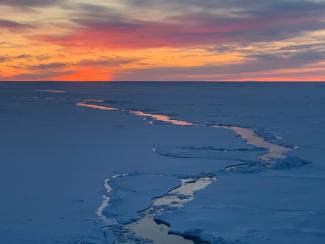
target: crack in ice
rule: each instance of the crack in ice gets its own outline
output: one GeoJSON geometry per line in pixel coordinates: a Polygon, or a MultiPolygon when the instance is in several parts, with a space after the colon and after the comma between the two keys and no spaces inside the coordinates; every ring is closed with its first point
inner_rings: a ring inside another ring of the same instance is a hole
{"type": "MultiPolygon", "coordinates": [[[[152,203],[150,207],[141,212],[141,218],[130,223],[124,226],[124,230],[128,233],[134,233],[134,235],[143,239],[152,241],[154,243],[186,244],[195,242],[186,238],[181,235],[168,233],[171,227],[167,224],[159,222],[154,217],[159,214],[181,208],[187,203],[193,200],[195,193],[204,189],[214,182],[216,177],[202,177],[195,179],[181,179],[181,185],[162,196],[152,199],[152,203]]],[[[230,125],[223,125],[217,124],[213,125],[205,124],[197,124],[187,121],[174,119],[167,115],[156,114],[148,113],[143,111],[122,109],[100,105],[92,104],[85,102],[76,103],[77,106],[110,111],[118,111],[141,117],[145,119],[149,118],[153,120],[162,122],[178,126],[194,126],[225,129],[230,130],[243,139],[247,144],[252,145],[258,148],[264,148],[268,150],[257,158],[261,161],[261,165],[267,164],[274,160],[281,160],[286,159],[286,153],[293,148],[270,142],[265,138],[256,133],[253,129],[230,125]]],[[[97,214],[107,225],[112,224],[111,220],[104,216],[103,211],[107,208],[110,197],[104,194],[102,204],[97,210],[97,214]]],[[[109,180],[105,180],[105,188],[108,193],[112,190],[109,184],[109,180]]],[[[152,148],[153,152],[157,153],[157,148],[152,148]]],[[[236,165],[228,167],[228,171],[232,167],[236,168],[236,165]]],[[[149,121],[152,125],[153,121],[149,121]]]]}
{"type": "MultiPolygon", "coordinates": [[[[111,197],[107,195],[113,190],[110,184],[111,179],[105,179],[104,182],[104,194],[102,195],[102,199],[103,199],[99,207],[97,208],[96,213],[97,217],[102,220],[104,224],[108,226],[115,225],[117,224],[117,221],[113,218],[108,218],[104,213],[105,209],[109,206],[109,202],[111,198],[111,197]]],[[[114,179],[118,179],[116,178],[127,176],[127,174],[123,174],[119,175],[115,175],[111,178],[114,179]]]]}
{"type": "Polygon", "coordinates": [[[170,191],[164,195],[153,199],[150,207],[142,211],[142,216],[140,219],[136,220],[125,226],[127,230],[142,238],[151,240],[154,244],[162,244],[166,243],[173,244],[181,244],[194,243],[193,241],[183,237],[182,235],[174,234],[169,233],[170,227],[166,224],[161,222],[156,221],[154,217],[158,214],[171,211],[180,208],[184,207],[185,204],[193,200],[196,192],[203,190],[215,181],[216,181],[216,177],[211,177],[202,177],[195,179],[189,178],[185,179],[181,179],[181,184],[176,188],[170,191]]]}
{"type": "Polygon", "coordinates": [[[170,116],[158,114],[154,114],[136,110],[131,110],[121,109],[99,105],[82,102],[76,104],[77,106],[88,107],[88,108],[104,110],[126,112],[133,115],[146,118],[150,118],[154,120],[163,122],[174,125],[181,126],[196,126],[227,129],[234,131],[233,132],[237,135],[243,139],[247,144],[255,146],[259,148],[264,148],[268,150],[258,157],[262,161],[270,161],[276,159],[282,159],[286,157],[285,154],[291,150],[292,148],[282,145],[270,142],[265,138],[257,134],[253,129],[242,127],[230,125],[222,125],[218,124],[214,125],[198,124],[183,120],[179,120],[173,119],[170,116]]]}

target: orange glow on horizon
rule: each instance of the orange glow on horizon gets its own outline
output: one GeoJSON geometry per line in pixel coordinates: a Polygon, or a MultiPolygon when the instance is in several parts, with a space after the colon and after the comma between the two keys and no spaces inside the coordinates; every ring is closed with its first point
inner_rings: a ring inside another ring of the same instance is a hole
{"type": "Polygon", "coordinates": [[[66,6],[55,1],[51,4],[30,3],[23,1],[14,4],[7,0],[5,4],[0,3],[0,10],[3,15],[0,19],[0,81],[115,81],[225,81],[325,81],[325,20],[323,15],[308,12],[304,15],[300,12],[295,14],[293,7],[291,15],[274,12],[270,15],[257,15],[258,22],[254,16],[244,15],[230,11],[238,8],[223,9],[216,4],[216,9],[201,9],[204,3],[195,3],[192,10],[169,8],[167,4],[156,9],[149,8],[139,11],[138,7],[122,1],[113,0],[108,2],[95,0],[90,4],[79,3],[74,0],[69,0],[66,6]]]}

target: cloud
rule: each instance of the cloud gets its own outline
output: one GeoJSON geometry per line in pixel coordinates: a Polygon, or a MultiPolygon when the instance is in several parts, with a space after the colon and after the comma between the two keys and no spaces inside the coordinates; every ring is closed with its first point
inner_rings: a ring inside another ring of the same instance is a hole
{"type": "Polygon", "coordinates": [[[78,28],[72,29],[70,33],[64,36],[43,36],[38,38],[42,40],[64,46],[76,47],[85,46],[92,46],[100,48],[120,48],[135,49],[159,47],[186,47],[210,45],[233,42],[234,43],[246,43],[262,41],[272,41],[292,37],[306,31],[325,29],[324,18],[321,10],[325,10],[325,5],[320,5],[318,10],[314,7],[296,4],[300,7],[290,4],[287,11],[282,10],[278,5],[272,5],[270,11],[257,12],[256,8],[249,11],[249,16],[221,16],[214,14],[201,12],[192,14],[185,14],[171,17],[165,20],[155,21],[151,21],[132,19],[126,16],[112,15],[102,16],[88,15],[78,18],[72,18],[71,21],[80,26],[78,28]],[[305,11],[304,16],[300,13],[305,11]]]}
{"type": "Polygon", "coordinates": [[[103,59],[93,60],[89,59],[81,60],[78,64],[78,65],[85,66],[106,66],[110,67],[115,66],[120,66],[120,65],[133,63],[137,61],[138,61],[138,59],[134,59],[118,58],[113,58],[111,59],[103,59]]]}
{"type": "Polygon", "coordinates": [[[60,76],[73,74],[76,71],[45,71],[47,72],[33,73],[25,73],[12,76],[10,78],[6,77],[1,77],[0,75],[0,80],[5,81],[37,81],[41,80],[42,81],[47,80],[51,80],[55,77],[59,77],[60,76]]]}
{"type": "Polygon", "coordinates": [[[20,30],[28,28],[30,28],[30,26],[28,25],[19,23],[11,20],[1,19],[0,20],[0,29],[16,30],[20,30]]]}
{"type": "Polygon", "coordinates": [[[4,57],[0,56],[0,63],[6,62],[8,59],[8,57],[4,57]]]}
{"type": "MultiPolygon", "coordinates": [[[[8,16],[0,20],[0,29],[10,30],[4,41],[0,41],[0,50],[5,49],[2,55],[11,55],[7,73],[14,73],[15,67],[21,72],[33,72],[40,77],[46,73],[62,71],[72,67],[76,69],[76,73],[69,76],[78,79],[95,76],[98,80],[101,76],[110,77],[116,72],[115,79],[140,80],[169,80],[226,79],[230,77],[239,78],[248,74],[252,77],[260,72],[277,72],[283,69],[297,68],[323,60],[325,21],[325,0],[171,0],[115,0],[107,1],[97,0],[93,1],[77,0],[0,0],[0,9],[4,5],[14,7],[9,9],[8,16]],[[225,62],[219,58],[220,52],[229,57],[246,57],[242,63],[228,64],[234,60],[225,62]],[[167,51],[183,53],[182,58],[165,58],[167,51]],[[123,59],[128,51],[134,59],[123,59]],[[198,65],[217,59],[217,62],[206,65],[198,65]],[[196,60],[197,50],[204,50],[196,60]],[[154,67],[156,62],[167,67],[154,67]],[[30,10],[42,21],[34,19],[30,10]],[[38,43],[37,53],[33,53],[38,43]],[[151,68],[141,68],[149,64],[151,68]],[[29,25],[21,24],[28,20],[29,25]],[[146,64],[137,62],[142,59],[146,64]]],[[[0,58],[1,63],[9,59],[0,58]]],[[[68,77],[63,75],[62,79],[68,77]]]]}
{"type": "Polygon", "coordinates": [[[111,17],[119,18],[121,15],[122,17],[121,13],[106,5],[102,5],[94,3],[88,3],[70,2],[66,2],[61,4],[66,9],[73,10],[76,15],[80,17],[80,16],[89,17],[89,16],[94,17],[94,16],[111,17]]]}
{"type": "MultiPolygon", "coordinates": [[[[22,69],[26,69],[31,71],[35,71],[37,72],[41,71],[56,70],[64,68],[68,65],[65,63],[54,62],[54,63],[41,64],[33,65],[28,65],[20,66],[10,65],[10,67],[15,68],[22,69]]],[[[18,57],[12,58],[11,59],[16,59],[25,58],[18,56],[18,57]]],[[[26,56],[24,55],[23,55],[21,56],[26,56]]],[[[26,59],[28,56],[27,54],[27,56],[26,59]]]]}
{"type": "Polygon", "coordinates": [[[32,69],[42,70],[57,69],[63,68],[67,65],[64,63],[56,63],[58,62],[54,63],[42,64],[31,66],[28,67],[32,69]]]}
{"type": "Polygon", "coordinates": [[[271,15],[274,12],[292,13],[293,12],[298,13],[324,10],[325,5],[324,1],[300,0],[258,0],[260,1],[252,0],[207,0],[203,1],[191,0],[180,0],[176,1],[172,0],[153,0],[149,1],[145,0],[119,0],[131,8],[148,9],[153,9],[157,8],[165,11],[170,10],[173,14],[175,9],[182,12],[191,12],[210,11],[214,11],[220,14],[226,10],[226,13],[240,14],[255,13],[260,13],[269,12],[271,15]],[[222,11],[215,11],[217,10],[224,10],[222,11]]]}
{"type": "MultiPolygon", "coordinates": [[[[32,59],[36,60],[41,61],[45,59],[43,56],[35,56],[28,54],[19,54],[21,55],[11,56],[0,56],[0,62],[17,61],[22,62],[20,61],[27,62],[28,62],[27,59],[32,59]]],[[[33,66],[28,65],[23,67],[13,65],[9,65],[9,67],[20,68],[26,68],[26,67],[30,69],[38,69],[57,68],[64,67],[65,65],[58,63],[52,63],[54,64],[49,64],[31,65],[33,66]]]]}
{"type": "Polygon", "coordinates": [[[17,59],[24,59],[31,58],[34,56],[27,54],[22,54],[15,57],[17,59]]]}
{"type": "Polygon", "coordinates": [[[321,53],[313,51],[303,51],[301,52],[287,56],[282,56],[278,54],[267,54],[251,55],[248,59],[241,63],[222,65],[216,65],[212,64],[192,67],[159,67],[136,69],[121,72],[114,77],[115,80],[122,80],[126,81],[130,80],[141,81],[164,80],[179,80],[183,81],[200,80],[217,80],[221,81],[224,79],[228,79],[237,80],[248,77],[256,76],[257,73],[263,72],[278,71],[281,75],[281,70],[292,69],[298,69],[306,65],[312,64],[324,60],[325,55],[321,53]]]}
{"type": "Polygon", "coordinates": [[[21,55],[19,55],[14,57],[10,57],[6,56],[6,57],[1,56],[3,57],[0,56],[0,63],[3,62],[10,61],[14,59],[24,59],[33,57],[31,55],[23,54],[21,55]]]}
{"type": "Polygon", "coordinates": [[[0,5],[4,5],[16,7],[33,7],[44,6],[53,5],[58,3],[62,1],[60,0],[1,0],[0,3],[0,5]]]}

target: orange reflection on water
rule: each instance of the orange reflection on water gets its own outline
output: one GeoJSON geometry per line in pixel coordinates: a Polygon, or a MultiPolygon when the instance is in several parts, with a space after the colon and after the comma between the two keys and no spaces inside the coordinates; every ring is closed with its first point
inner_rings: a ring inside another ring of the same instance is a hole
{"type": "Polygon", "coordinates": [[[171,119],[171,117],[164,115],[153,114],[147,113],[140,111],[130,111],[130,113],[138,116],[151,118],[155,120],[164,122],[169,123],[174,125],[183,126],[193,126],[194,124],[190,122],[179,120],[171,119]]]}
{"type": "Polygon", "coordinates": [[[259,159],[263,161],[270,161],[276,159],[281,159],[285,158],[285,154],[291,149],[289,147],[268,141],[267,139],[262,136],[258,135],[255,131],[249,128],[227,125],[210,125],[196,124],[186,121],[173,119],[169,116],[165,115],[155,114],[148,113],[141,111],[126,110],[109,107],[91,104],[81,102],[76,104],[76,105],[89,108],[105,110],[114,111],[119,111],[124,112],[135,115],[141,117],[150,118],[154,120],[163,122],[179,126],[205,126],[213,128],[220,128],[232,130],[233,132],[239,136],[249,144],[257,147],[266,148],[268,151],[259,156],[259,159]]]}
{"type": "Polygon", "coordinates": [[[258,157],[263,161],[270,161],[274,159],[281,159],[285,158],[285,154],[289,151],[290,151],[290,148],[283,145],[278,144],[274,143],[268,141],[263,137],[254,132],[254,130],[247,128],[235,126],[218,126],[221,128],[231,129],[233,131],[243,139],[249,144],[254,146],[268,149],[269,150],[258,157]]]}
{"type": "Polygon", "coordinates": [[[118,111],[120,110],[115,108],[103,106],[91,104],[87,104],[87,103],[80,102],[80,103],[75,104],[78,106],[90,108],[103,110],[114,111],[118,111]]]}

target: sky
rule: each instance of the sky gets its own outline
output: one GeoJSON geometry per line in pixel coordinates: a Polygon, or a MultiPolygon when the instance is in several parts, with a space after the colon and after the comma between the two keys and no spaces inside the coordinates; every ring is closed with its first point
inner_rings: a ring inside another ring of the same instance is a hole
{"type": "Polygon", "coordinates": [[[325,0],[91,0],[0,0],[0,80],[11,81],[168,81],[325,81],[325,0]]]}

